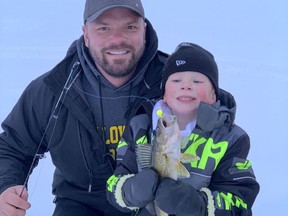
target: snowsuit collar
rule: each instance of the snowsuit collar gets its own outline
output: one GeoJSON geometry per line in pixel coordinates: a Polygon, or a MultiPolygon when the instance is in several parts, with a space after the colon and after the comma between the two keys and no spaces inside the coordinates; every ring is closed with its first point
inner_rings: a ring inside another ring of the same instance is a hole
{"type": "Polygon", "coordinates": [[[204,103],[200,103],[199,110],[197,116],[197,125],[201,130],[206,131],[212,131],[215,129],[219,128],[225,124],[227,124],[231,125],[234,123],[236,111],[236,102],[234,98],[231,94],[227,92],[222,89],[220,89],[219,98],[219,100],[215,103],[211,105],[204,103]]]}

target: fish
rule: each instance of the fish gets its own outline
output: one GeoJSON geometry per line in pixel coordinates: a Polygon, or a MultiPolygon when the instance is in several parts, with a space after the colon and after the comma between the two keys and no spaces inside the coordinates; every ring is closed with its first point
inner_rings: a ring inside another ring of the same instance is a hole
{"type": "MultiPolygon", "coordinates": [[[[138,144],[136,148],[136,158],[138,165],[140,169],[153,168],[157,172],[161,179],[168,177],[175,180],[179,178],[190,178],[190,173],[183,164],[184,163],[190,163],[196,160],[200,160],[198,156],[193,154],[181,153],[181,148],[187,144],[189,137],[180,137],[180,130],[177,121],[177,117],[172,114],[166,114],[160,111],[158,113],[159,119],[158,119],[156,128],[152,137],[152,144],[138,144]]],[[[160,209],[155,202],[146,205],[146,209],[151,213],[158,216],[167,216],[168,214],[160,209]]]]}

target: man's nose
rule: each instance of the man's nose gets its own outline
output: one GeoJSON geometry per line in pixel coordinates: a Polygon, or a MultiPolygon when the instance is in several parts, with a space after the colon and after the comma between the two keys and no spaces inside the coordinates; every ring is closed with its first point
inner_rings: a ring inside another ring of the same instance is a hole
{"type": "Polygon", "coordinates": [[[123,31],[116,29],[112,31],[110,37],[111,41],[116,42],[123,41],[125,38],[125,34],[124,36],[123,31]]]}

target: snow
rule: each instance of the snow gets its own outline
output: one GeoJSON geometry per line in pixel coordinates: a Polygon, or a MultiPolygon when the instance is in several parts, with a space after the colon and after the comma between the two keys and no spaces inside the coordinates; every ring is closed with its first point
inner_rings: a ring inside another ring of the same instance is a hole
{"type": "MultiPolygon", "coordinates": [[[[214,54],[220,70],[220,86],[234,95],[238,104],[236,122],[247,131],[251,139],[251,148],[249,158],[252,163],[257,179],[262,187],[253,207],[254,215],[284,215],[283,209],[288,203],[287,199],[288,189],[284,186],[288,176],[288,164],[285,159],[288,151],[288,146],[286,138],[288,117],[287,111],[288,99],[288,57],[287,53],[288,43],[288,1],[282,0],[228,1],[230,0],[214,1],[205,0],[201,1],[179,0],[175,2],[143,0],[146,14],[158,33],[160,49],[170,53],[181,41],[188,41],[196,43],[208,49],[214,54]]],[[[6,117],[29,82],[50,69],[63,58],[70,43],[82,34],[82,15],[85,1],[67,0],[34,0],[17,2],[0,0],[0,123],[6,117]]],[[[29,183],[30,201],[33,207],[27,212],[28,216],[42,215],[47,216],[52,214],[54,206],[52,202],[51,187],[53,172],[53,167],[48,154],[46,159],[41,160],[39,166],[34,170],[29,183]]]]}

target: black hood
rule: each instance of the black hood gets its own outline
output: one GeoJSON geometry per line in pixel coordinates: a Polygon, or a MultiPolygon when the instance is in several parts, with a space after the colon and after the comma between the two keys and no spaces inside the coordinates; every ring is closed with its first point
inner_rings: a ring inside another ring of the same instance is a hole
{"type": "MultiPolygon", "coordinates": [[[[156,32],[153,27],[149,21],[149,20],[145,19],[146,24],[147,22],[146,33],[146,45],[145,50],[138,64],[136,69],[136,73],[132,79],[122,87],[119,88],[122,88],[131,84],[133,81],[133,85],[137,84],[141,81],[149,63],[153,58],[156,55],[158,47],[158,38],[156,32]]],[[[97,79],[99,79],[99,77],[103,77],[99,71],[98,70],[87,48],[84,43],[84,36],[82,35],[78,40],[73,42],[67,52],[67,54],[71,54],[71,53],[76,51],[77,50],[79,60],[84,71],[88,70],[93,72],[97,79]]],[[[109,82],[105,79],[104,78],[100,80],[103,84],[113,88],[109,82]]]]}

